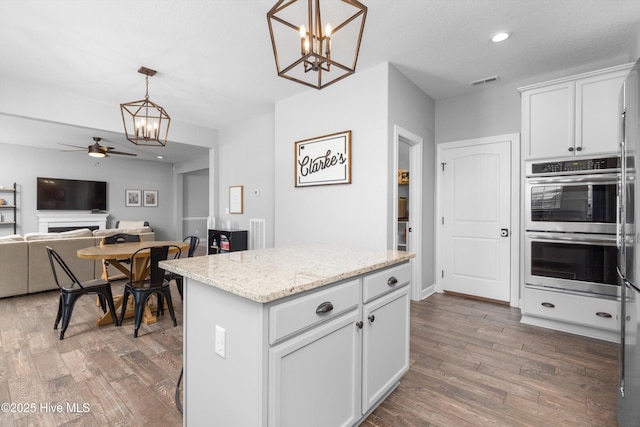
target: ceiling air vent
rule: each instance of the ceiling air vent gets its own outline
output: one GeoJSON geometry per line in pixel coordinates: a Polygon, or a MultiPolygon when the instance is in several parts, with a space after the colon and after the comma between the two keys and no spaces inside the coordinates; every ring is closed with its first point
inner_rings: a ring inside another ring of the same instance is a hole
{"type": "Polygon", "coordinates": [[[476,86],[488,83],[494,82],[499,80],[499,77],[497,76],[494,76],[486,78],[471,82],[470,84],[473,86],[476,86]]]}

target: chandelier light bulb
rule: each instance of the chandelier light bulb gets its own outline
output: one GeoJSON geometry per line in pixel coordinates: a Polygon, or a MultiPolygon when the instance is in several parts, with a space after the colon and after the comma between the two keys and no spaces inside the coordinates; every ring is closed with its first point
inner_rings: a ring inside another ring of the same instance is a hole
{"type": "Polygon", "coordinates": [[[327,38],[331,37],[331,33],[332,29],[330,24],[327,24],[325,28],[325,35],[327,38]]]}

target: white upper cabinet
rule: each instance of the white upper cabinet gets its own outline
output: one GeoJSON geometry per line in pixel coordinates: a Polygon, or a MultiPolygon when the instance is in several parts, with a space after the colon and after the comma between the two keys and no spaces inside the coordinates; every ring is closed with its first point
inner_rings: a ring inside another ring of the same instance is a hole
{"type": "Polygon", "coordinates": [[[594,72],[520,88],[522,95],[522,128],[524,147],[523,155],[527,159],[550,158],[587,155],[610,154],[618,151],[621,135],[620,121],[622,84],[632,64],[628,64],[594,72]]]}

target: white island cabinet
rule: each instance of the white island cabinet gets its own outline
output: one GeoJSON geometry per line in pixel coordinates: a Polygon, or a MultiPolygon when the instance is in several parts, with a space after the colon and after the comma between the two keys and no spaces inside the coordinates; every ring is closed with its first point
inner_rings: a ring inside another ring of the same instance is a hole
{"type": "Polygon", "coordinates": [[[358,425],[397,386],[409,363],[409,288],[411,273],[409,261],[413,254],[401,251],[373,250],[314,245],[246,251],[168,261],[161,264],[165,269],[185,276],[184,297],[184,424],[190,426],[347,426],[358,425]]]}

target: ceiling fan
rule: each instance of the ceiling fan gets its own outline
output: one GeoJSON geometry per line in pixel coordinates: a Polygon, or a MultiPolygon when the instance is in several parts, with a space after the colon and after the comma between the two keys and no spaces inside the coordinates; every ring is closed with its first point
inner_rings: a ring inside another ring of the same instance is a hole
{"type": "Polygon", "coordinates": [[[79,150],[63,150],[66,151],[82,151],[87,150],[89,155],[93,157],[109,157],[109,154],[125,155],[132,156],[137,156],[137,154],[118,151],[114,150],[114,147],[109,147],[100,145],[101,137],[92,137],[95,143],[86,147],[72,145],[59,143],[58,144],[76,148],[79,150]]]}

